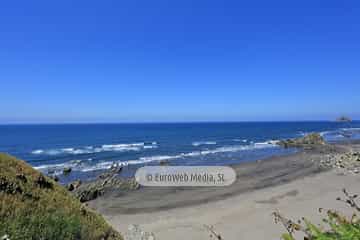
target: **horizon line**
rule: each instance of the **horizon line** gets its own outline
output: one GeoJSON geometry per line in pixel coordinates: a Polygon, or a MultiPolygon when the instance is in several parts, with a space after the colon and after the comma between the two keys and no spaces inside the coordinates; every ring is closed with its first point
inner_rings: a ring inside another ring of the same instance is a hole
{"type": "Polygon", "coordinates": [[[115,124],[193,124],[200,123],[198,124],[205,123],[269,123],[273,122],[274,123],[279,122],[277,123],[286,122],[330,122],[347,123],[356,122],[360,121],[360,120],[353,120],[349,122],[344,122],[338,121],[334,120],[247,120],[225,121],[146,121],[142,122],[140,121],[118,122],[62,122],[22,122],[16,123],[18,122],[8,123],[0,123],[0,125],[56,125],[88,125],[105,124],[103,125],[110,124],[108,125],[115,124]]]}

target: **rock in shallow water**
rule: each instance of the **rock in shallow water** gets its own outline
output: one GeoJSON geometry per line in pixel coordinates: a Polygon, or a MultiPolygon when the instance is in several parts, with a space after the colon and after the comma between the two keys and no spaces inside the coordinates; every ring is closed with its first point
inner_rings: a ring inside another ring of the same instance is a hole
{"type": "Polygon", "coordinates": [[[63,170],[63,174],[66,175],[71,173],[72,169],[70,167],[68,168],[64,168],[63,170]]]}
{"type": "Polygon", "coordinates": [[[318,133],[312,133],[300,138],[290,139],[286,140],[282,140],[276,143],[279,145],[286,148],[293,147],[302,147],[307,149],[318,145],[324,145],[326,144],[324,138],[318,133]]]}

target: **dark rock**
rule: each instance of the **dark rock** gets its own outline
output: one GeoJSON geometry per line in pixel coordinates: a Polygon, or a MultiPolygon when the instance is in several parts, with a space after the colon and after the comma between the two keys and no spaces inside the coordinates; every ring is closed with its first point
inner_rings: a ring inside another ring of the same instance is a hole
{"type": "Polygon", "coordinates": [[[337,119],[335,120],[338,122],[352,122],[352,119],[348,117],[344,116],[342,116],[337,119]]]}
{"type": "Polygon", "coordinates": [[[75,189],[73,185],[73,183],[72,185],[71,183],[66,186],[66,187],[68,191],[73,191],[75,189]]]}
{"type": "Polygon", "coordinates": [[[72,168],[68,167],[70,168],[64,168],[63,170],[63,174],[66,175],[70,174],[72,170],[72,168]]]}
{"type": "Polygon", "coordinates": [[[53,188],[53,184],[49,181],[41,174],[37,177],[37,178],[35,182],[36,182],[37,185],[41,188],[53,188]]]}
{"type": "Polygon", "coordinates": [[[16,178],[20,180],[25,183],[27,182],[27,179],[25,175],[21,173],[22,174],[16,174],[16,178]]]}
{"type": "Polygon", "coordinates": [[[80,187],[81,183],[82,184],[81,180],[77,180],[72,183],[73,184],[75,189],[78,189],[76,188],[80,187]]]}
{"type": "Polygon", "coordinates": [[[80,180],[76,180],[78,181],[75,181],[67,185],[67,189],[70,191],[72,191],[80,187],[80,186],[82,182],[80,180]]]}
{"type": "Polygon", "coordinates": [[[22,188],[15,182],[11,182],[6,179],[7,178],[1,177],[0,180],[0,192],[4,192],[8,194],[15,194],[19,193],[22,194],[23,192],[22,188]]]}
{"type": "Polygon", "coordinates": [[[59,180],[59,177],[56,175],[49,175],[48,177],[50,178],[56,182],[60,181],[59,180]]]}
{"type": "Polygon", "coordinates": [[[166,166],[170,165],[170,164],[169,160],[161,160],[159,163],[160,166],[166,166]]]}
{"type": "Polygon", "coordinates": [[[85,202],[96,199],[98,196],[102,195],[102,191],[98,189],[94,188],[92,188],[80,192],[77,196],[80,201],[81,202],[85,202]]]}

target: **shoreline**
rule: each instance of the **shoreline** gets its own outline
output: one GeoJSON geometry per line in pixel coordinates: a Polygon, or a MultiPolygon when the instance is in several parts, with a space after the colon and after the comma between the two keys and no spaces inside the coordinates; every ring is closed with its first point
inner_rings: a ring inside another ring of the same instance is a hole
{"type": "MultiPolygon", "coordinates": [[[[343,196],[342,190],[345,186],[349,192],[356,194],[359,190],[360,175],[341,175],[332,170],[296,179],[293,181],[271,187],[259,189],[227,198],[219,201],[204,203],[199,205],[154,212],[150,213],[140,213],[129,215],[103,215],[109,224],[122,233],[129,233],[132,225],[138,225],[142,231],[154,233],[156,239],[163,240],[168,239],[177,240],[188,239],[209,240],[209,233],[205,226],[211,226],[226,240],[248,239],[260,240],[271,239],[278,239],[287,230],[280,224],[274,223],[273,212],[278,210],[285,216],[296,221],[304,217],[308,218],[315,224],[325,225],[322,220],[325,214],[319,214],[319,208],[338,210],[350,218],[354,212],[349,206],[335,199],[343,196]]],[[[296,239],[303,239],[302,233],[295,233],[296,239]]]]}
{"type": "Polygon", "coordinates": [[[203,225],[213,226],[217,232],[221,234],[224,239],[270,239],[278,239],[285,230],[279,225],[274,224],[272,212],[278,210],[292,219],[299,219],[306,216],[321,224],[321,217],[318,212],[319,207],[327,209],[337,209],[351,216],[351,210],[335,199],[342,195],[341,190],[345,187],[356,194],[360,180],[360,175],[343,174],[335,169],[324,169],[318,164],[331,154],[343,154],[352,149],[360,150],[359,141],[350,143],[340,143],[323,146],[310,150],[304,150],[290,155],[273,157],[255,162],[241,163],[233,166],[238,176],[234,184],[226,188],[183,188],[179,189],[169,188],[143,188],[137,191],[124,193],[114,192],[105,195],[88,203],[90,207],[97,211],[117,230],[123,233],[128,232],[129,226],[138,225],[144,231],[153,232],[157,239],[181,239],[185,238],[209,240],[209,233],[203,225]]]}
{"type": "Polygon", "coordinates": [[[311,150],[301,150],[298,152],[287,155],[275,156],[261,160],[245,162],[230,166],[236,171],[237,179],[231,186],[225,187],[141,187],[139,190],[123,192],[115,190],[109,191],[102,196],[89,202],[87,204],[105,216],[122,215],[130,215],[140,213],[149,213],[179,208],[195,206],[205,203],[220,201],[230,197],[260,189],[271,187],[290,182],[294,180],[326,171],[326,170],[318,165],[324,155],[330,153],[341,153],[346,152],[346,145],[340,144],[332,145],[319,146],[311,150]]]}

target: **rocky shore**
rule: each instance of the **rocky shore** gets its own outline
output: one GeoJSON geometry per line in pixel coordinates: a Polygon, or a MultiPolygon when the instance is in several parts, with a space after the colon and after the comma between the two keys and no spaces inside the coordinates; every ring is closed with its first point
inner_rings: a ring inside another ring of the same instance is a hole
{"type": "Polygon", "coordinates": [[[86,202],[97,198],[103,195],[107,192],[117,191],[122,192],[126,192],[135,190],[139,189],[140,185],[139,185],[134,178],[126,179],[119,178],[115,176],[104,179],[98,179],[94,181],[83,184],[73,190],[74,195],[82,202],[86,202]]]}
{"type": "MultiPolygon", "coordinates": [[[[119,235],[103,222],[101,217],[92,212],[91,208],[102,214],[116,229],[126,233],[125,240],[156,239],[153,233],[141,230],[139,226],[133,224],[146,224],[143,219],[143,214],[157,215],[164,211],[175,211],[180,208],[190,209],[194,206],[200,206],[207,204],[226,201],[242,194],[270,187],[277,187],[283,184],[298,180],[308,176],[314,176],[321,172],[335,171],[338,176],[351,175],[360,176],[360,145],[352,143],[327,144],[320,134],[312,133],[301,138],[278,141],[278,145],[287,148],[297,148],[301,150],[295,154],[284,156],[275,156],[267,159],[244,163],[232,166],[237,174],[236,182],[231,186],[224,188],[209,187],[205,188],[188,187],[184,188],[168,187],[157,188],[153,187],[142,187],[132,178],[120,178],[120,174],[123,170],[121,166],[115,165],[110,169],[98,176],[96,180],[88,182],[75,181],[65,186],[67,190],[57,184],[55,180],[51,179],[39,173],[24,163],[4,155],[0,155],[0,161],[2,165],[0,183],[0,195],[13,201],[31,212],[27,204],[42,203],[33,211],[40,216],[43,210],[42,206],[46,209],[60,210],[61,214],[65,213],[75,217],[80,216],[81,223],[88,228],[89,234],[96,234],[104,239],[122,239],[119,235]],[[102,225],[100,232],[91,233],[91,226],[99,221],[102,225]],[[63,203],[67,205],[58,205],[63,203]]],[[[298,195],[298,190],[288,192],[285,196],[298,195]]],[[[269,203],[273,204],[280,200],[270,198],[269,203]]],[[[4,218],[19,220],[16,216],[8,217],[4,218]]],[[[71,170],[67,169],[65,174],[71,174],[71,170]]],[[[261,203],[268,201],[257,201],[261,203]]]]}
{"type": "Polygon", "coordinates": [[[345,153],[339,154],[329,154],[325,155],[323,159],[319,163],[322,167],[330,169],[336,169],[338,173],[339,172],[345,174],[351,173],[352,174],[359,174],[360,170],[360,152],[358,151],[350,151],[345,153]]]}
{"type": "Polygon", "coordinates": [[[283,140],[277,142],[277,144],[283,147],[288,148],[292,147],[309,149],[320,146],[326,145],[326,143],[323,137],[318,133],[310,133],[310,134],[303,136],[305,137],[291,139],[283,140]]]}
{"type": "Polygon", "coordinates": [[[301,138],[291,139],[279,141],[277,144],[283,147],[287,148],[292,147],[301,148],[305,150],[310,150],[319,147],[323,149],[327,148],[326,153],[322,156],[321,160],[317,161],[311,160],[316,164],[325,169],[337,169],[337,171],[347,175],[347,173],[358,174],[360,171],[360,152],[356,148],[345,146],[341,143],[337,144],[342,147],[344,152],[334,151],[335,152],[329,151],[335,145],[327,144],[321,135],[317,133],[311,133],[301,138]]]}
{"type": "MultiPolygon", "coordinates": [[[[346,149],[339,144],[337,145],[326,143],[323,137],[317,133],[311,133],[299,138],[282,140],[275,143],[278,145],[285,148],[296,148],[300,149],[300,155],[305,153],[304,165],[311,165],[314,171],[321,171],[335,168],[344,175],[349,173],[356,174],[360,173],[360,153],[353,150],[346,149]]],[[[113,196],[114,195],[120,195],[125,199],[133,194],[132,192],[140,189],[140,185],[136,182],[134,178],[123,178],[119,177],[120,172],[123,171],[122,166],[114,165],[108,170],[99,175],[96,180],[83,183],[79,180],[72,182],[66,186],[71,193],[82,202],[89,202],[105,195],[113,196]]],[[[255,163],[250,163],[246,164],[240,164],[232,167],[236,169],[254,164],[255,163]]],[[[256,165],[260,165],[259,163],[265,162],[267,160],[258,160],[256,165]]],[[[162,189],[159,191],[166,196],[166,190],[162,189]]],[[[169,163],[160,162],[159,165],[168,165],[169,163]]],[[[71,170],[66,169],[67,174],[71,174],[71,170]]],[[[178,188],[169,191],[179,192],[178,188]]],[[[142,192],[147,191],[148,188],[144,188],[142,192]]],[[[275,171],[273,169],[268,171],[275,171]]]]}
{"type": "Polygon", "coordinates": [[[336,199],[344,186],[357,191],[352,187],[357,186],[359,179],[358,169],[360,164],[360,144],[354,143],[327,144],[319,134],[311,134],[298,139],[285,140],[278,145],[285,147],[299,147],[299,152],[285,156],[275,156],[267,159],[244,163],[232,166],[237,174],[237,181],[232,185],[225,188],[166,188],[142,187],[136,191],[130,191],[125,193],[111,192],[88,203],[93,208],[103,214],[116,229],[128,233],[124,235],[130,240],[137,239],[165,239],[183,239],[183,232],[190,239],[207,239],[208,234],[204,228],[204,224],[211,226],[215,225],[217,230],[223,233],[225,239],[236,239],[240,237],[246,239],[267,239],[269,235],[274,239],[281,235],[280,228],[278,232],[272,225],[271,212],[278,208],[296,217],[311,216],[311,212],[317,212],[318,207],[329,207],[334,206],[328,199],[336,199]],[[261,225],[262,231],[257,231],[261,225]]]}

